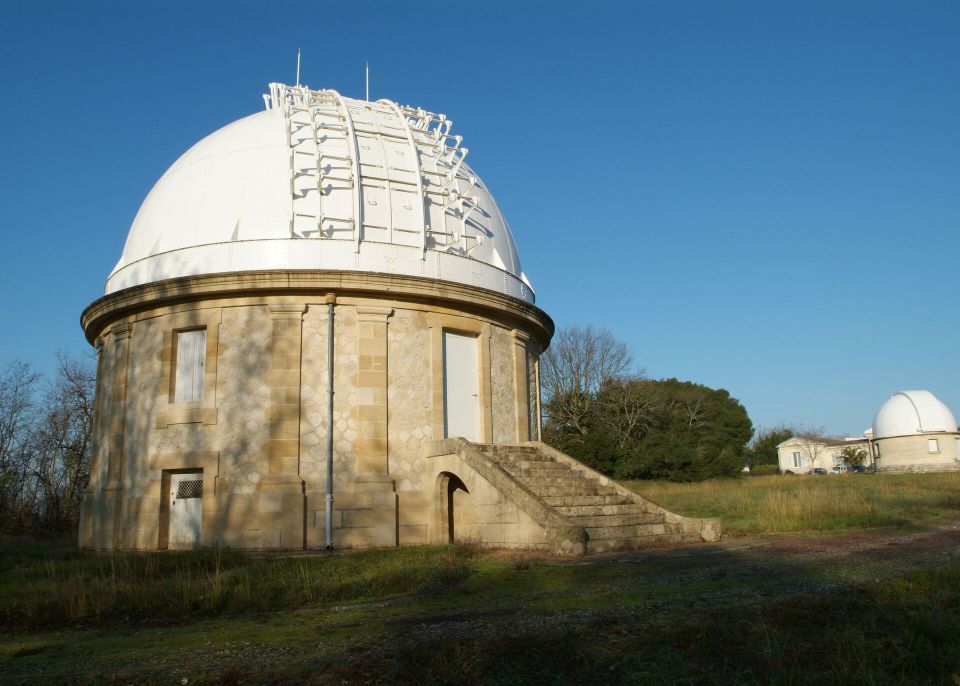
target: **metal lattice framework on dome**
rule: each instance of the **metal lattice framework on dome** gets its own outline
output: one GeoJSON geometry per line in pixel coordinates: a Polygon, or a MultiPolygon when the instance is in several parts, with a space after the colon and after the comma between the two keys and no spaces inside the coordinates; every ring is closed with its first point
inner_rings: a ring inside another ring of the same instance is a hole
{"type": "Polygon", "coordinates": [[[463,163],[468,151],[459,135],[451,134],[452,121],[444,115],[400,105],[385,99],[374,102],[346,99],[334,90],[312,90],[307,87],[270,83],[270,95],[263,95],[267,109],[279,109],[284,117],[290,164],[290,237],[352,241],[357,252],[364,240],[419,247],[422,260],[429,249],[467,256],[485,240],[481,227],[471,222],[471,215],[479,209],[479,198],[471,194],[479,182],[476,176],[467,172],[463,163]]]}
{"type": "Polygon", "coordinates": [[[452,122],[447,116],[385,100],[373,102],[345,97],[334,91],[272,83],[264,97],[265,109],[232,122],[204,137],[178,158],[151,189],[129,231],[122,255],[107,281],[106,293],[162,280],[209,274],[280,270],[395,274],[477,286],[534,304],[535,295],[521,265],[510,227],[485,183],[469,166],[462,137],[451,132],[452,122]]]}

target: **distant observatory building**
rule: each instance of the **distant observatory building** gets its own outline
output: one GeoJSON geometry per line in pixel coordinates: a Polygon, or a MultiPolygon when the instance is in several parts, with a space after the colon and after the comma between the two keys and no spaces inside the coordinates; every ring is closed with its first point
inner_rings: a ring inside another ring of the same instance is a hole
{"type": "Polygon", "coordinates": [[[875,462],[879,471],[938,471],[957,470],[960,466],[960,435],[956,419],[948,407],[928,390],[896,392],[878,410],[873,421],[872,429],[868,433],[875,462]]]}
{"type": "Polygon", "coordinates": [[[816,468],[845,471],[849,466],[846,461],[845,449],[863,450],[864,464],[883,472],[931,472],[954,471],[960,469],[960,434],[955,417],[948,407],[931,392],[924,390],[895,392],[878,410],[871,426],[861,437],[835,438],[813,435],[792,436],[778,445],[779,468],[782,472],[809,473],[816,468]]]}
{"type": "Polygon", "coordinates": [[[675,516],[539,442],[538,359],[550,342],[554,324],[534,303],[534,293],[521,268],[511,231],[486,186],[465,162],[467,150],[445,116],[390,102],[346,99],[334,91],[271,84],[264,111],[238,120],[195,144],[162,176],[143,203],[103,296],[84,310],[81,324],[99,353],[93,466],[81,513],[80,546],[99,549],[166,549],[211,546],[286,549],[390,546],[445,541],[464,536],[489,545],[549,549],[566,554],[718,537],[718,522],[675,516]]]}

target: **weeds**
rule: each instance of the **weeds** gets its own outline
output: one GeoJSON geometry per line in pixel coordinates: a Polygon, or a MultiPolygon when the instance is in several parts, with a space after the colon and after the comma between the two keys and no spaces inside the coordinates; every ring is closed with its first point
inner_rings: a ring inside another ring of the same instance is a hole
{"type": "Polygon", "coordinates": [[[458,546],[390,550],[330,557],[258,559],[231,551],[102,557],[73,553],[48,561],[22,550],[18,563],[0,572],[5,613],[16,590],[8,578],[17,574],[25,594],[35,599],[41,591],[28,585],[64,582],[71,571],[116,589],[115,604],[104,611],[104,618],[132,616],[108,631],[70,628],[0,636],[0,670],[11,683],[173,683],[183,677],[193,684],[506,684],[948,684],[960,667],[960,579],[953,530],[944,529],[936,546],[925,549],[878,548],[884,555],[764,557],[766,548],[705,556],[656,556],[561,565],[473,556],[474,550],[458,546]],[[180,622],[173,626],[130,626],[184,587],[166,585],[174,574],[188,574],[208,582],[185,594],[199,620],[240,601],[252,603],[246,610],[298,608],[304,597],[314,603],[379,598],[436,589],[402,604],[366,605],[328,613],[279,612],[275,614],[180,622]],[[123,598],[132,578],[139,580],[137,602],[123,598]]]}
{"type": "Polygon", "coordinates": [[[75,551],[57,559],[38,558],[17,545],[0,547],[0,613],[7,628],[43,627],[61,623],[83,624],[122,619],[135,621],[179,619],[187,616],[262,612],[305,607],[324,602],[368,600],[437,589],[467,577],[472,549],[463,546],[427,547],[331,556],[270,559],[258,559],[236,551],[217,550],[177,553],[114,554],[106,556],[75,551]]]}

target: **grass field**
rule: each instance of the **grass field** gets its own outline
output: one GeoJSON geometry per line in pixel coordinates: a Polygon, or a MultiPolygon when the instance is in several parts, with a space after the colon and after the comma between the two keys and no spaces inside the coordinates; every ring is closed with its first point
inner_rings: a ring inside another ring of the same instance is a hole
{"type": "Polygon", "coordinates": [[[885,526],[901,526],[950,512],[960,512],[960,473],[932,474],[856,474],[821,476],[768,476],[713,480],[692,484],[652,481],[628,481],[623,484],[670,510],[689,516],[721,518],[724,534],[733,535],[773,532],[817,531],[821,532],[885,526]]]}
{"type": "Polygon", "coordinates": [[[23,546],[11,541],[0,547],[0,615],[6,628],[46,627],[67,624],[99,625],[125,619],[154,621],[231,614],[269,612],[335,602],[358,602],[411,593],[428,593],[466,578],[470,572],[468,561],[474,549],[464,546],[441,546],[370,551],[340,556],[261,558],[234,551],[212,550],[186,554],[159,553],[103,555],[77,551],[69,546],[52,544],[23,546]]]}
{"type": "Polygon", "coordinates": [[[637,488],[665,505],[692,514],[717,514],[743,531],[804,526],[814,516],[782,505],[789,500],[832,503],[830,536],[738,538],[721,546],[577,560],[480,551],[470,545],[438,546],[346,554],[273,558],[232,551],[99,555],[75,551],[68,542],[0,542],[0,683],[7,684],[209,684],[734,684],[953,684],[960,678],[960,620],[960,515],[930,520],[958,509],[949,489],[960,487],[954,475],[880,476],[764,478],[693,485],[643,484],[637,488]],[[900,523],[907,527],[863,532],[860,527],[900,523]],[[768,512],[741,512],[751,504],[768,512]]]}

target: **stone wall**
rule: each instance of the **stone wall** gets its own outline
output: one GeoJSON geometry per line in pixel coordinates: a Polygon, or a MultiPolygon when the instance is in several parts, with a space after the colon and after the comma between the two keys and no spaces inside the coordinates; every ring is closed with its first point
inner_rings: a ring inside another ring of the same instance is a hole
{"type": "Polygon", "coordinates": [[[958,434],[948,433],[939,433],[885,438],[878,439],[874,442],[879,454],[876,461],[878,471],[891,472],[953,471],[959,468],[957,448],[958,434]],[[937,441],[937,450],[931,453],[928,442],[931,438],[937,441]]]}
{"type": "MultiPolygon", "coordinates": [[[[158,302],[107,322],[94,336],[100,347],[94,457],[90,486],[83,503],[80,546],[95,548],[155,549],[165,547],[169,475],[181,471],[203,471],[203,520],[200,544],[253,548],[312,548],[324,546],[327,443],[327,299],[334,300],[334,499],[332,524],[337,548],[426,543],[434,539],[430,523],[436,507],[436,478],[423,449],[443,433],[442,333],[446,328],[476,333],[480,342],[481,431],[486,441],[510,441],[526,430],[528,417],[516,399],[527,379],[517,377],[515,343],[522,318],[510,310],[465,311],[454,303],[346,293],[262,294],[244,292],[186,302],[158,302]],[[202,399],[192,403],[173,403],[177,331],[204,327],[208,342],[202,399]]],[[[483,504],[496,499],[478,486],[474,518],[461,523],[462,530],[489,524],[508,545],[510,515],[483,504]]],[[[543,329],[527,322],[521,336],[545,335],[543,329]]]]}

